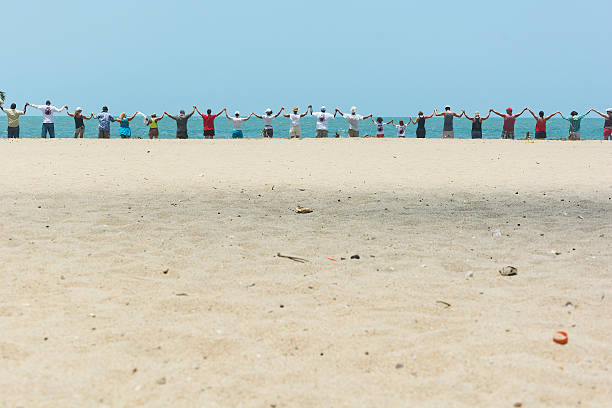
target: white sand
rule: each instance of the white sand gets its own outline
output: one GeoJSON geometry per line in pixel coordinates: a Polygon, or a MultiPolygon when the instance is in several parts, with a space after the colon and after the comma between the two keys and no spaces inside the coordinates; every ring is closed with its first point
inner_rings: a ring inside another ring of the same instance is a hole
{"type": "Polygon", "coordinates": [[[340,140],[147,141],[2,140],[0,176],[0,407],[170,407],[409,407],[511,407],[519,401],[523,407],[612,407],[612,267],[612,143],[433,140],[340,140]],[[570,342],[565,347],[551,341],[556,330],[567,330],[570,342]],[[507,264],[518,267],[518,276],[502,277],[496,271],[507,264]],[[275,256],[277,252],[310,259],[305,265],[275,256]],[[314,209],[312,214],[294,214],[297,204],[314,209]],[[340,260],[359,253],[361,260],[340,260]]]}

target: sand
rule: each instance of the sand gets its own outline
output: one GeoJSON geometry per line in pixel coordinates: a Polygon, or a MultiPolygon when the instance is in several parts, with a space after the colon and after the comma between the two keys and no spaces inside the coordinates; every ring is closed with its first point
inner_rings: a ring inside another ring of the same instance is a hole
{"type": "Polygon", "coordinates": [[[153,141],[145,140],[1,140],[0,182],[0,407],[409,407],[539,407],[612,406],[612,266],[612,143],[598,142],[332,139],[328,140],[153,141]],[[561,346],[551,340],[557,329],[568,332],[569,343],[561,346]],[[508,264],[518,268],[517,276],[501,277],[497,271],[508,264]],[[277,257],[278,253],[309,259],[305,264],[277,257]],[[295,214],[297,204],[314,209],[311,214],[295,214]]]}

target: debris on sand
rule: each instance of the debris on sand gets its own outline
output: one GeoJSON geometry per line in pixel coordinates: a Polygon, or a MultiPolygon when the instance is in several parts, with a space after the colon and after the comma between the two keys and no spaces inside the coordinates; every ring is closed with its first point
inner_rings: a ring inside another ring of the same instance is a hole
{"type": "Polygon", "coordinates": [[[168,268],[165,269],[161,272],[164,274],[168,274],[169,270],[168,268]]]}
{"type": "Polygon", "coordinates": [[[291,256],[283,255],[279,253],[277,253],[277,257],[282,258],[290,259],[291,260],[300,263],[305,263],[310,261],[308,260],[303,258],[291,256]]]}
{"type": "Polygon", "coordinates": [[[516,267],[511,266],[507,266],[499,270],[500,275],[505,276],[513,276],[518,274],[518,271],[516,267]]]}
{"type": "Polygon", "coordinates": [[[158,385],[162,385],[166,384],[166,379],[165,377],[161,377],[161,378],[156,381],[156,382],[158,385]]]}
{"type": "Polygon", "coordinates": [[[311,213],[314,211],[311,209],[306,207],[298,206],[297,206],[295,210],[295,212],[299,214],[304,214],[311,213]]]}
{"type": "Polygon", "coordinates": [[[353,254],[350,258],[350,259],[354,259],[359,260],[360,258],[360,256],[356,254],[354,256],[353,254]]]}
{"type": "Polygon", "coordinates": [[[445,306],[445,308],[450,308],[451,306],[451,304],[447,302],[440,300],[438,300],[435,302],[441,304],[445,306]]]}

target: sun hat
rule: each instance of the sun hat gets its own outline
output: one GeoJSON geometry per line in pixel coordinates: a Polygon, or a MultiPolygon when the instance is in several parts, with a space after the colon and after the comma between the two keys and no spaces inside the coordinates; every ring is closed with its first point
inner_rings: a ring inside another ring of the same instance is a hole
{"type": "Polygon", "coordinates": [[[357,110],[358,109],[354,106],[352,106],[351,109],[351,113],[355,114],[357,110]]]}
{"type": "Polygon", "coordinates": [[[156,113],[152,113],[151,116],[151,117],[155,118],[153,117],[156,117],[156,113]]]}
{"type": "Polygon", "coordinates": [[[326,107],[325,106],[321,106],[320,110],[322,111],[326,111],[326,107]]]}
{"type": "Polygon", "coordinates": [[[268,108],[267,110],[266,108],[266,113],[272,113],[272,109],[268,108]]]}
{"type": "Polygon", "coordinates": [[[298,107],[294,107],[293,110],[293,111],[297,111],[300,109],[298,107]]]}
{"type": "Polygon", "coordinates": [[[608,108],[607,107],[606,112],[612,112],[612,108],[608,108]]]}
{"type": "Polygon", "coordinates": [[[75,112],[80,112],[78,111],[82,112],[84,110],[80,107],[77,107],[75,112]]]}

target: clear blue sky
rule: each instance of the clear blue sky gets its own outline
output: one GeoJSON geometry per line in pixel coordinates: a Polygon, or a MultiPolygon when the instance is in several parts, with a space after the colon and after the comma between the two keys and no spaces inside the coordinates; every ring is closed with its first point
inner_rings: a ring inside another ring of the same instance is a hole
{"type": "Polygon", "coordinates": [[[267,107],[319,105],[345,108],[356,104],[361,112],[388,115],[407,115],[447,104],[472,111],[529,105],[535,109],[582,110],[592,105],[602,109],[612,106],[612,1],[519,0],[510,2],[486,1],[339,1],[143,1],[139,0],[109,1],[27,1],[3,2],[1,6],[4,31],[0,88],[9,94],[7,101],[41,103],[48,98],[56,105],[84,106],[85,110],[98,112],[104,103],[114,113],[122,111],[174,111],[192,106],[262,111],[267,107]]]}

